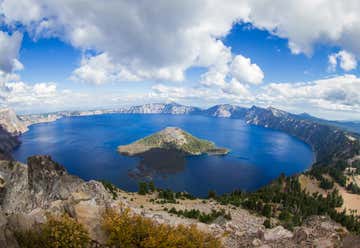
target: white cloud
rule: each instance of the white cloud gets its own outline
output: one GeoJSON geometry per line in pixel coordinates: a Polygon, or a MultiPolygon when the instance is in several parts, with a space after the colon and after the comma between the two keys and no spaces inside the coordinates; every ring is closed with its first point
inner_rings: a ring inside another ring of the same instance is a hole
{"type": "Polygon", "coordinates": [[[233,80],[222,87],[208,88],[210,87],[188,87],[170,86],[162,84],[157,84],[152,87],[152,91],[149,95],[150,99],[160,99],[166,101],[177,101],[198,100],[202,102],[202,104],[224,102],[243,103],[241,104],[248,103],[254,100],[253,96],[246,86],[233,79],[233,80]]]}
{"type": "Polygon", "coordinates": [[[23,65],[19,62],[17,58],[18,58],[20,48],[22,40],[22,34],[18,32],[15,32],[11,35],[4,32],[0,31],[0,71],[3,71],[3,73],[10,73],[13,71],[19,70],[23,69],[23,65]]]}
{"type": "Polygon", "coordinates": [[[296,54],[301,53],[312,54],[314,44],[321,43],[339,46],[356,56],[360,56],[360,14],[360,2],[356,0],[346,0],[342,1],[332,0],[299,1],[291,0],[230,0],[225,2],[218,0],[200,0],[195,2],[188,0],[178,2],[168,1],[128,1],[108,0],[105,5],[100,1],[86,0],[82,1],[70,0],[63,1],[57,0],[3,0],[0,4],[0,11],[3,15],[5,22],[11,26],[20,23],[26,26],[27,30],[36,37],[43,36],[57,36],[75,46],[84,50],[93,49],[100,53],[106,53],[115,65],[139,77],[178,81],[183,80],[185,70],[195,65],[212,66],[223,56],[224,46],[220,39],[227,35],[234,23],[239,22],[248,22],[258,28],[267,30],[277,36],[288,39],[291,51],[296,54]]]}
{"type": "Polygon", "coordinates": [[[289,39],[289,47],[294,54],[303,53],[311,55],[315,44],[326,44],[337,45],[352,53],[360,57],[360,45],[358,41],[360,37],[360,18],[359,14],[360,8],[360,2],[356,0],[346,0],[342,1],[332,0],[307,0],[303,1],[289,0],[286,1],[282,0],[258,0],[253,1],[248,1],[250,8],[250,14],[247,20],[252,23],[255,27],[267,30],[280,37],[289,39]]]}
{"type": "Polygon", "coordinates": [[[360,113],[360,79],[354,75],[346,75],[342,76],[338,76],[309,82],[291,83],[273,83],[263,87],[260,94],[257,95],[258,101],[265,102],[269,105],[286,106],[291,105],[300,109],[308,107],[310,109],[319,109],[337,111],[351,111],[360,113]]]}
{"type": "Polygon", "coordinates": [[[352,54],[344,50],[343,50],[336,53],[330,54],[328,58],[329,67],[330,71],[335,71],[338,64],[338,60],[340,66],[343,70],[348,71],[355,69],[357,66],[357,62],[356,57],[352,54]]]}
{"type": "Polygon", "coordinates": [[[258,65],[251,62],[250,58],[247,58],[241,55],[231,56],[230,52],[225,56],[221,57],[217,62],[217,63],[211,66],[208,71],[201,75],[200,82],[203,85],[210,87],[220,87],[224,89],[228,89],[232,87],[231,84],[234,85],[234,83],[231,83],[237,81],[237,83],[258,85],[262,83],[264,77],[264,73],[258,65]]]}
{"type": "MultiPolygon", "coordinates": [[[[88,0],[82,1],[69,0],[65,1],[55,0],[20,0],[15,2],[11,0],[3,0],[0,9],[9,25],[19,22],[23,23],[29,32],[39,36],[57,36],[77,47],[84,50],[95,50],[99,53],[105,53],[116,67],[129,72],[137,78],[161,80],[182,81],[186,70],[192,66],[209,66],[215,64],[219,57],[223,56],[224,46],[220,38],[224,37],[230,30],[234,22],[248,11],[245,5],[237,1],[229,1],[225,4],[219,5],[218,1],[201,0],[196,2],[188,0],[178,2],[168,1],[125,1],[111,0],[106,3],[88,0]]],[[[96,73],[95,77],[100,74],[96,73]]]]}
{"type": "Polygon", "coordinates": [[[112,62],[109,57],[105,52],[101,54],[96,56],[85,56],[81,62],[81,66],[74,71],[71,77],[72,80],[82,82],[90,83],[98,85],[111,82],[122,81],[136,81],[140,79],[138,77],[124,70],[119,66],[113,63],[112,62]]]}
{"type": "Polygon", "coordinates": [[[251,94],[248,88],[244,85],[239,82],[235,79],[232,79],[226,86],[222,88],[222,90],[223,92],[228,94],[233,95],[244,97],[249,97],[251,94]]]}
{"type": "Polygon", "coordinates": [[[247,58],[241,55],[238,55],[234,57],[234,58],[231,65],[231,73],[238,81],[251,84],[256,84],[256,85],[261,83],[264,77],[264,73],[263,72],[257,64],[252,64],[250,58],[247,58]]]}
{"type": "Polygon", "coordinates": [[[261,86],[258,89],[254,90],[244,85],[233,79],[223,87],[217,87],[213,89],[206,87],[181,87],[162,85],[157,85],[152,88],[151,96],[156,99],[161,99],[175,101],[182,101],[192,99],[196,99],[203,103],[213,103],[224,102],[235,103],[243,105],[250,105],[254,104],[264,106],[275,106],[279,108],[291,111],[300,112],[306,111],[322,115],[324,112],[332,116],[337,116],[337,118],[344,118],[345,116],[353,118],[360,117],[360,79],[354,75],[339,76],[307,82],[287,83],[273,83],[261,86]],[[343,115],[338,115],[340,110],[343,115]]]}

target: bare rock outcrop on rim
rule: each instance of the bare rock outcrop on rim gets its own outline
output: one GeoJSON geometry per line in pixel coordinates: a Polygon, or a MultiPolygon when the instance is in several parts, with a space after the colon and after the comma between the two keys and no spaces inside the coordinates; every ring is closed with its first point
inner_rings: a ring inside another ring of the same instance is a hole
{"type": "Polygon", "coordinates": [[[267,230],[263,225],[265,218],[254,215],[239,207],[224,206],[214,201],[198,199],[192,200],[181,200],[175,204],[170,203],[158,204],[150,199],[156,199],[156,193],[145,195],[117,190],[117,199],[99,182],[93,180],[85,181],[75,176],[68,174],[63,166],[55,162],[48,156],[34,156],[29,158],[27,164],[11,161],[0,161],[0,247],[18,247],[16,240],[13,235],[14,231],[31,229],[40,223],[46,222],[47,214],[55,215],[68,214],[82,224],[89,232],[92,239],[100,246],[105,243],[106,238],[101,228],[101,221],[102,215],[107,208],[119,209],[121,207],[127,207],[134,213],[149,218],[158,223],[163,223],[171,225],[189,225],[194,224],[201,230],[208,232],[222,239],[225,247],[319,247],[330,244],[334,246],[341,244],[342,240],[346,240],[351,245],[356,237],[343,238],[348,234],[346,230],[338,224],[325,217],[316,216],[311,218],[302,226],[290,231],[278,226],[267,230]],[[217,220],[209,224],[201,223],[193,219],[181,218],[164,211],[164,207],[175,207],[179,209],[197,209],[203,212],[208,212],[212,209],[225,209],[231,213],[232,220],[217,220]]]}

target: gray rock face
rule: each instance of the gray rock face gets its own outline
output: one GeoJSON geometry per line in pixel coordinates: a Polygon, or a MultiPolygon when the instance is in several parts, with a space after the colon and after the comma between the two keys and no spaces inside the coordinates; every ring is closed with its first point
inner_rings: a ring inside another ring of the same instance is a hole
{"type": "Polygon", "coordinates": [[[8,132],[14,135],[17,135],[22,133],[28,130],[27,125],[20,119],[19,118],[15,112],[15,111],[9,108],[3,108],[5,109],[0,109],[0,126],[1,126],[8,132]]]}
{"type": "Polygon", "coordinates": [[[351,158],[360,151],[359,136],[355,134],[350,134],[345,131],[332,126],[323,124],[307,119],[302,118],[301,116],[288,113],[286,112],[272,108],[262,109],[254,106],[248,110],[245,117],[246,122],[249,124],[257,125],[282,131],[298,138],[308,144],[311,145],[316,155],[317,162],[330,162],[336,158],[347,159],[351,158]]]}
{"type": "Polygon", "coordinates": [[[56,215],[66,213],[73,217],[85,226],[89,231],[92,238],[96,240],[103,240],[103,235],[100,229],[100,220],[105,208],[113,204],[112,196],[106,190],[100,182],[94,181],[90,181],[86,182],[75,176],[68,174],[64,167],[55,162],[48,156],[34,156],[29,158],[27,165],[11,161],[0,161],[0,204],[1,208],[0,213],[0,247],[16,247],[12,242],[13,236],[6,237],[6,233],[11,233],[15,230],[22,230],[31,228],[39,223],[44,223],[46,220],[46,212],[56,215]],[[1,246],[1,244],[7,244],[7,246],[1,246]],[[4,220],[1,217],[6,216],[4,220]]]}
{"type": "Polygon", "coordinates": [[[187,106],[182,105],[175,103],[164,104],[162,103],[153,103],[151,104],[147,104],[135,106],[118,110],[117,112],[121,113],[142,114],[173,114],[177,115],[182,114],[192,114],[200,112],[200,109],[198,108],[187,106]]]}
{"type": "Polygon", "coordinates": [[[11,154],[12,150],[20,144],[20,143],[17,137],[11,134],[4,129],[0,126],[0,160],[7,160],[11,159],[11,154]]]}
{"type": "Polygon", "coordinates": [[[264,240],[267,241],[275,241],[281,239],[289,239],[293,237],[293,233],[281,226],[277,226],[277,227],[270,229],[266,230],[264,233],[264,240]]]}
{"type": "Polygon", "coordinates": [[[246,113],[247,109],[242,107],[237,106],[228,104],[224,104],[220,105],[216,105],[207,109],[202,111],[202,114],[205,115],[214,117],[227,118],[244,118],[246,113]]]}
{"type": "Polygon", "coordinates": [[[56,200],[64,200],[68,198],[73,190],[79,185],[83,182],[79,177],[74,176],[67,173],[64,167],[53,161],[51,159],[49,156],[33,156],[28,159],[28,184],[32,201],[34,207],[38,207],[47,208],[49,203],[56,200]]]}

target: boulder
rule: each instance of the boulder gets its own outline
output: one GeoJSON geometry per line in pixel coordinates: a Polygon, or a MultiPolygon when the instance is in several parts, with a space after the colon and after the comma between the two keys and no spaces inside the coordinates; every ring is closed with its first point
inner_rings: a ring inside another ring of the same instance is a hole
{"type": "Polygon", "coordinates": [[[281,239],[288,239],[293,237],[293,233],[290,231],[281,226],[277,226],[277,227],[270,229],[265,230],[264,235],[264,240],[269,241],[275,241],[281,239]]]}
{"type": "Polygon", "coordinates": [[[296,243],[301,243],[302,241],[306,241],[309,237],[311,231],[307,228],[303,227],[299,227],[301,228],[297,228],[294,233],[294,237],[293,238],[296,243]]]}

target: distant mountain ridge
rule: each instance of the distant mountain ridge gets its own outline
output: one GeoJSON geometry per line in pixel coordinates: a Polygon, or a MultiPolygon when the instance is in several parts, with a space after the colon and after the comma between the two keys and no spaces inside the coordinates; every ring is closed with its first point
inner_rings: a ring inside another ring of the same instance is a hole
{"type": "Polygon", "coordinates": [[[348,130],[352,130],[346,127],[346,123],[324,120],[305,114],[296,115],[272,107],[262,108],[254,106],[250,108],[246,108],[235,105],[227,104],[220,104],[206,109],[202,109],[197,107],[183,105],[172,102],[173,103],[154,103],[114,109],[81,111],[61,111],[52,113],[44,114],[25,115],[17,116],[14,111],[7,109],[0,111],[0,126],[9,133],[15,135],[21,134],[27,130],[29,125],[44,122],[51,122],[63,117],[93,115],[114,113],[133,114],[161,114],[184,115],[200,115],[221,118],[235,118],[244,119],[248,124],[257,125],[282,131],[294,136],[298,138],[311,146],[316,154],[316,161],[331,161],[336,158],[344,158],[349,159],[358,151],[359,135],[348,130]]]}
{"type": "Polygon", "coordinates": [[[297,115],[273,108],[269,108],[265,109],[254,106],[246,112],[245,120],[248,124],[257,125],[282,131],[298,138],[311,146],[316,155],[316,162],[332,163],[339,159],[350,159],[356,155],[360,150],[359,139],[359,135],[345,131],[335,126],[322,123],[297,115]]]}

